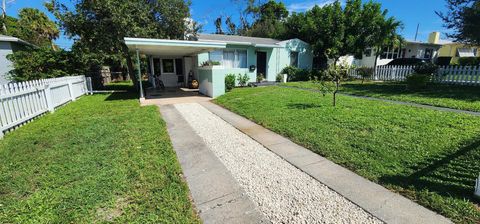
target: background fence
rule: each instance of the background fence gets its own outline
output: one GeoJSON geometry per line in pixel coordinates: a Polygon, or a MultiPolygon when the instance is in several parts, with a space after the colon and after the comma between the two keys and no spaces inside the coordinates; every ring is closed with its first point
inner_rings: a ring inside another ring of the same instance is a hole
{"type": "MultiPolygon", "coordinates": [[[[480,85],[480,66],[441,66],[438,71],[434,78],[434,81],[440,83],[452,84],[467,85],[480,85]]],[[[378,66],[373,77],[371,77],[372,80],[381,81],[405,81],[407,75],[414,73],[413,68],[415,66],[378,66]]],[[[349,74],[351,77],[358,78],[362,78],[355,69],[351,69],[349,74]]]]}
{"type": "Polygon", "coordinates": [[[58,107],[69,102],[74,101],[79,97],[86,94],[91,93],[91,82],[84,76],[74,76],[70,77],[65,77],[14,83],[7,84],[0,87],[0,138],[3,137],[4,132],[19,126],[28,121],[47,112],[53,112],[58,107]]]}

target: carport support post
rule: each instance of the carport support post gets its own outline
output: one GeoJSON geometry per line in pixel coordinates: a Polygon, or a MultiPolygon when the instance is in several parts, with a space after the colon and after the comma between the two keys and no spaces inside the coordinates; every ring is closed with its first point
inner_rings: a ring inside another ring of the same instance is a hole
{"type": "Polygon", "coordinates": [[[137,72],[139,84],[140,94],[140,100],[144,100],[145,99],[142,85],[141,74],[141,69],[140,60],[139,51],[140,50],[136,49],[136,53],[137,67],[137,72]]]}

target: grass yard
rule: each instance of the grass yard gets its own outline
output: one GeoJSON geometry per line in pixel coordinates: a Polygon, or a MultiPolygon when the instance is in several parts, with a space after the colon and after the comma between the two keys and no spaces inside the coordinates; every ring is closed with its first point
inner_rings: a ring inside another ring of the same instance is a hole
{"type": "MultiPolygon", "coordinates": [[[[464,110],[475,111],[480,112],[480,87],[466,86],[430,85],[427,89],[420,91],[408,91],[404,83],[386,82],[366,82],[362,85],[360,81],[351,81],[343,84],[341,90],[343,93],[381,98],[429,105],[445,107],[464,110]]],[[[292,82],[290,83],[281,84],[283,85],[306,88],[318,89],[318,84],[311,82],[292,82]]]]}
{"type": "Polygon", "coordinates": [[[479,201],[473,198],[475,180],[480,171],[480,117],[469,115],[438,111],[357,98],[340,95],[336,109],[331,104],[331,95],[323,96],[318,93],[295,89],[276,87],[265,87],[261,88],[246,88],[236,89],[216,99],[216,103],[224,106],[276,132],[285,136],[319,154],[336,162],[371,180],[379,183],[410,198],[458,223],[480,223],[479,201]]]}
{"type": "Polygon", "coordinates": [[[86,96],[57,110],[55,113],[44,116],[5,136],[4,140],[0,140],[0,223],[104,223],[108,222],[123,223],[199,223],[189,198],[188,188],[181,175],[181,170],[167,134],[165,125],[156,107],[141,107],[133,94],[126,93],[86,96]]]}

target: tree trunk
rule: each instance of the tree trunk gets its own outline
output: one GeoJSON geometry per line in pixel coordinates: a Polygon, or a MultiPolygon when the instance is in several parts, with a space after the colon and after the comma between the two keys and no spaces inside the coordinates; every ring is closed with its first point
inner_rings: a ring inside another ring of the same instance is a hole
{"type": "Polygon", "coordinates": [[[377,67],[378,54],[376,53],[375,52],[375,57],[373,71],[372,78],[374,78],[376,73],[377,67]]]}
{"type": "Polygon", "coordinates": [[[137,91],[139,87],[138,83],[138,79],[135,73],[134,64],[129,51],[128,47],[124,44],[122,44],[122,49],[123,53],[126,58],[127,65],[128,69],[128,75],[133,82],[135,89],[137,89],[137,91]]]}
{"type": "Polygon", "coordinates": [[[335,108],[336,104],[336,95],[339,89],[339,84],[340,80],[336,79],[338,80],[335,80],[335,83],[336,87],[333,93],[333,105],[335,108]]]}

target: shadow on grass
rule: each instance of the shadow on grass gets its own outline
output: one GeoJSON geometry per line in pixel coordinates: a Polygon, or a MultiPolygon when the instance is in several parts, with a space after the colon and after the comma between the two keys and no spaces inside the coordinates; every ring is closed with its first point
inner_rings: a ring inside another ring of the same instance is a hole
{"type": "Polygon", "coordinates": [[[449,154],[446,154],[438,158],[430,158],[412,167],[413,173],[406,175],[397,175],[381,177],[379,180],[383,183],[396,185],[407,189],[413,187],[418,191],[426,189],[429,191],[438,193],[439,195],[461,199],[467,199],[478,204],[480,202],[473,197],[475,181],[480,171],[480,137],[469,144],[449,154]]]}
{"type": "Polygon", "coordinates": [[[407,90],[405,83],[397,82],[391,82],[389,83],[367,83],[363,84],[357,83],[347,83],[342,85],[344,93],[369,94],[378,94],[386,96],[392,96],[400,94],[420,96],[420,97],[443,98],[449,98],[459,100],[467,101],[471,101],[471,102],[480,100],[480,87],[476,86],[455,86],[439,84],[433,84],[429,85],[426,89],[418,91],[411,91],[407,90]]]}
{"type": "Polygon", "coordinates": [[[287,105],[288,109],[297,109],[302,110],[314,108],[319,108],[322,106],[311,103],[292,103],[287,105]]]}

